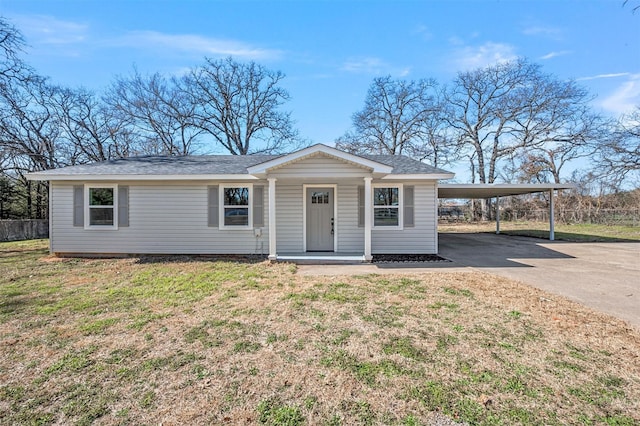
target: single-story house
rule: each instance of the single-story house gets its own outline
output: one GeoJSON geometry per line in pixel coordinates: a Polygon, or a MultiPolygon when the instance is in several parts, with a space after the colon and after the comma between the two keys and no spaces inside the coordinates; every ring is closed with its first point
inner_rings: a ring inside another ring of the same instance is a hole
{"type": "Polygon", "coordinates": [[[152,156],[127,158],[32,173],[29,179],[50,181],[50,251],[59,255],[86,254],[263,254],[275,259],[325,252],[367,261],[375,254],[436,254],[438,250],[437,231],[438,180],[453,178],[453,174],[404,156],[384,155],[355,155],[320,144],[285,155],[225,155],[168,157],[152,156]]]}

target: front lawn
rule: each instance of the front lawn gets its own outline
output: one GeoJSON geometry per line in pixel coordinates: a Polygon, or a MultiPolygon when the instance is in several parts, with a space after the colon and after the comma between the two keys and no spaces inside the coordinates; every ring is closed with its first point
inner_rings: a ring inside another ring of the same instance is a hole
{"type": "Polygon", "coordinates": [[[58,259],[47,256],[45,241],[0,244],[0,424],[252,424],[293,425],[386,424],[409,425],[429,424],[435,413],[473,424],[638,424],[640,420],[640,333],[618,320],[541,291],[488,274],[439,272],[412,276],[300,277],[292,265],[219,261],[197,258],[91,259],[58,259]]]}

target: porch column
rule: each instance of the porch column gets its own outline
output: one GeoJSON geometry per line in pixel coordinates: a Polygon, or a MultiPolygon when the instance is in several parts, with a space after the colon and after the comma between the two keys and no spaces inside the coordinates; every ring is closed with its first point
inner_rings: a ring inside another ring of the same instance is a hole
{"type": "Polygon", "coordinates": [[[276,178],[268,178],[269,186],[269,193],[268,197],[269,203],[268,211],[269,215],[269,254],[268,258],[271,260],[277,260],[276,241],[276,178]]]}
{"type": "Polygon", "coordinates": [[[496,216],[496,234],[500,234],[500,211],[499,206],[500,198],[498,195],[496,198],[495,214],[496,216]]]}
{"type": "Polygon", "coordinates": [[[370,262],[372,259],[372,247],[371,240],[372,218],[372,193],[371,195],[372,186],[371,188],[372,178],[370,177],[365,177],[364,180],[365,185],[364,186],[364,257],[365,261],[370,262]]]}
{"type": "Polygon", "coordinates": [[[549,226],[550,224],[549,233],[549,240],[553,241],[555,239],[554,232],[554,189],[549,190],[549,226]]]}

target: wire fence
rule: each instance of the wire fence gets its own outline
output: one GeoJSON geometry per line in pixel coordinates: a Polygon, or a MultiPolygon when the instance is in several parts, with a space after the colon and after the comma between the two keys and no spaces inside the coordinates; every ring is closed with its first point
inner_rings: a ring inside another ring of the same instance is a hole
{"type": "MultiPolygon", "coordinates": [[[[630,226],[640,226],[640,209],[572,209],[556,208],[554,214],[556,223],[575,223],[630,226]]],[[[534,209],[530,210],[506,208],[500,210],[500,219],[504,221],[532,221],[549,222],[549,209],[534,209]]],[[[448,222],[473,221],[473,215],[469,206],[444,206],[439,208],[438,212],[440,221],[448,222]]]]}

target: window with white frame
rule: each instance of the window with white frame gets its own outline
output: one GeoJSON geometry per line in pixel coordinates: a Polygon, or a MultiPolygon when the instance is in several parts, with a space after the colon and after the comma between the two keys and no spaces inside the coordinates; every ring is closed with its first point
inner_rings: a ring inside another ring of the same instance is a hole
{"type": "Polygon", "coordinates": [[[251,225],[251,210],[250,206],[251,198],[251,186],[221,186],[221,217],[223,218],[221,222],[222,227],[235,228],[249,228],[251,225]]]}
{"type": "Polygon", "coordinates": [[[115,229],[117,226],[117,186],[113,185],[87,185],[85,188],[85,228],[115,229]]]}
{"type": "Polygon", "coordinates": [[[396,229],[401,228],[402,224],[401,220],[402,216],[401,211],[401,186],[396,185],[392,186],[373,186],[373,227],[387,229],[396,229]]]}

